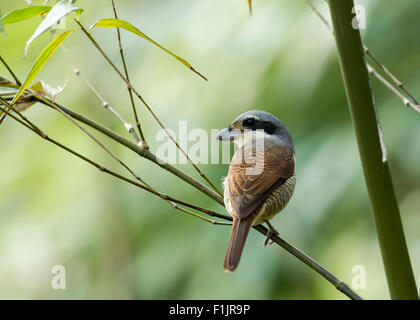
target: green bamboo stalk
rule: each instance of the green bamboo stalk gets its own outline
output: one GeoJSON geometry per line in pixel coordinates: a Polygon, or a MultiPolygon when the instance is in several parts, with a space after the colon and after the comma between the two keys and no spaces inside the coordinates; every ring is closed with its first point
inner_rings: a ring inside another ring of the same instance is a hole
{"type": "Polygon", "coordinates": [[[390,293],[392,299],[418,299],[414,277],[404,234],[402,223],[385,152],[377,116],[365,61],[359,30],[352,27],[353,16],[352,11],[354,5],[353,0],[328,0],[340,61],[341,68],[351,115],[354,126],[366,183],[374,215],[384,265],[390,293]]]}

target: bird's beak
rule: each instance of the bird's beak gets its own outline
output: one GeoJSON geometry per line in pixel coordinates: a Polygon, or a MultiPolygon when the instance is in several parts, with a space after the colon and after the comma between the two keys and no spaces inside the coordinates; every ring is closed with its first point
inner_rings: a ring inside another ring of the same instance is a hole
{"type": "Polygon", "coordinates": [[[216,140],[228,141],[232,141],[241,136],[241,131],[237,129],[233,129],[225,128],[220,131],[216,137],[216,140]]]}

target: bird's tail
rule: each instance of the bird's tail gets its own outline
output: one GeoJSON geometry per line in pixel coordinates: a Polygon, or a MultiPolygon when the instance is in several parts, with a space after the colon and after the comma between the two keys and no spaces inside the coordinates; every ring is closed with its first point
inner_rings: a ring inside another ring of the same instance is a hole
{"type": "Polygon", "coordinates": [[[231,234],[225,258],[223,267],[225,272],[233,272],[237,267],[239,263],[241,256],[245,243],[247,237],[253,221],[253,219],[249,219],[250,217],[241,220],[236,218],[233,219],[233,222],[231,234]]]}

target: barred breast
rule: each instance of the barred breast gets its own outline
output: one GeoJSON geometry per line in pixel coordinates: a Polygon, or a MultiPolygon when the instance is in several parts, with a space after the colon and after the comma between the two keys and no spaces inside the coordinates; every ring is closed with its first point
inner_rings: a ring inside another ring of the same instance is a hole
{"type": "Polygon", "coordinates": [[[253,223],[254,226],[265,222],[271,219],[286,206],[293,194],[296,182],[296,177],[294,173],[289,179],[288,179],[267,198],[264,204],[253,223]]]}
{"type": "MultiPolygon", "coordinates": [[[[291,198],[293,194],[296,182],[296,177],[294,173],[289,179],[288,179],[267,198],[260,210],[256,218],[253,223],[254,226],[263,223],[268,220],[270,220],[285,207],[291,198]]],[[[226,177],[223,182],[224,190],[224,202],[228,213],[232,216],[232,205],[230,201],[229,188],[228,177],[226,177]]]]}

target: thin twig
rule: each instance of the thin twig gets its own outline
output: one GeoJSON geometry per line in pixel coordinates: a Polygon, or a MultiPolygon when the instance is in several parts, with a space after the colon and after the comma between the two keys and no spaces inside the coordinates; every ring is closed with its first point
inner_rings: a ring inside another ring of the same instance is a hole
{"type": "Polygon", "coordinates": [[[390,83],[378,73],[368,64],[367,65],[368,73],[374,76],[384,85],[391,91],[400,99],[401,99],[404,104],[405,105],[420,114],[420,106],[414,104],[402,94],[390,83]]]}
{"type": "Polygon", "coordinates": [[[18,78],[12,70],[8,65],[1,55],[0,56],[0,60],[5,67],[13,78],[18,86],[21,86],[21,83],[18,78]]]}
{"type": "Polygon", "coordinates": [[[27,123],[30,127],[40,135],[43,136],[45,133],[34,124],[28,119],[6,100],[2,97],[0,95],[0,102],[2,102],[9,110],[7,110],[3,108],[1,108],[1,111],[9,115],[10,115],[10,110],[14,110],[13,111],[19,115],[21,119],[27,123]]]}
{"type": "Polygon", "coordinates": [[[331,32],[334,36],[334,32],[330,24],[327,20],[321,13],[314,5],[311,0],[307,0],[308,5],[309,5],[314,12],[320,19],[323,23],[331,32]]]}
{"type": "MultiPolygon", "coordinates": [[[[66,54],[69,60],[72,65],[74,73],[81,79],[100,101],[104,107],[112,113],[124,126],[128,132],[132,134],[135,140],[137,145],[141,147],[148,148],[147,143],[145,146],[144,142],[139,139],[135,131],[133,126],[125,121],[122,116],[120,116],[118,112],[116,112],[102,96],[99,92],[81,73],[79,69],[75,66],[69,53],[64,46],[61,46],[63,50],[66,54]]],[[[193,212],[179,207],[174,203],[168,200],[166,201],[174,208],[178,210],[184,211],[184,212],[197,217],[201,219],[206,219],[201,216],[196,214],[193,212]]],[[[150,184],[146,183],[144,179],[142,179],[141,182],[150,188],[152,188],[150,184]]],[[[53,107],[55,108],[61,113],[65,114],[61,109],[57,109],[57,107],[53,101],[53,107]]],[[[133,175],[138,179],[138,176],[133,175]]],[[[130,93],[131,95],[131,89],[129,89],[130,93]]],[[[116,158],[114,155],[113,157],[115,160],[116,158]]],[[[130,171],[130,173],[135,174],[130,171]]],[[[215,223],[217,221],[212,221],[215,223]]]]}
{"type": "Polygon", "coordinates": [[[137,144],[141,146],[143,142],[139,138],[133,126],[129,123],[113,108],[110,105],[102,96],[99,92],[87,78],[83,76],[79,68],[77,68],[73,62],[71,57],[69,53],[64,46],[60,46],[66,54],[72,66],[74,74],[79,77],[93,93],[98,99],[101,103],[103,107],[109,111],[122,123],[124,127],[133,137],[137,144]]]}
{"type": "Polygon", "coordinates": [[[52,101],[52,105],[54,109],[56,109],[59,113],[63,115],[68,119],[80,129],[87,135],[96,143],[103,149],[115,160],[121,165],[136,179],[142,183],[145,184],[145,183],[142,178],[138,177],[134,172],[132,169],[131,169],[121,160],[113,153],[102,143],[92,134],[69,115],[63,111],[55,105],[54,101],[52,101]]]}
{"type": "Polygon", "coordinates": [[[419,103],[417,99],[406,89],[402,82],[395,77],[384,64],[382,64],[376,56],[363,44],[363,48],[366,54],[368,54],[372,59],[385,73],[395,84],[398,87],[417,105],[419,105],[419,103]]]}
{"type": "Polygon", "coordinates": [[[209,219],[193,212],[187,209],[180,207],[174,203],[171,203],[174,209],[180,210],[181,211],[198,218],[208,222],[212,224],[219,225],[232,225],[232,223],[230,222],[226,222],[214,220],[209,219]]]}
{"type": "MultiPolygon", "coordinates": [[[[21,83],[18,78],[6,62],[0,54],[0,60],[5,67],[8,71],[15,81],[17,85],[21,86],[21,83]]],[[[2,113],[0,117],[0,125],[2,124],[7,115],[6,113],[2,113]]],[[[7,109],[10,111],[10,108],[7,109]]]]}
{"type": "MultiPolygon", "coordinates": [[[[128,132],[132,134],[135,140],[137,145],[144,148],[148,148],[147,143],[145,146],[144,141],[140,141],[132,125],[126,122],[109,104],[102,96],[94,86],[83,76],[81,74],[80,70],[76,67],[72,61],[71,57],[67,50],[62,46],[62,48],[68,57],[72,65],[75,74],[82,79],[82,80],[101,102],[103,106],[113,114],[124,126],[128,132]]],[[[87,134],[93,139],[103,148],[115,159],[121,164],[137,179],[143,183],[143,184],[152,189],[151,185],[146,182],[135,175],[133,171],[131,170],[106,148],[95,138],[83,128],[78,124],[69,116],[55,105],[54,101],[52,101],[52,104],[55,109],[66,116],[87,134]]],[[[221,223],[215,220],[210,220],[189,210],[180,207],[170,200],[166,200],[174,209],[179,210],[203,220],[205,220],[214,224],[227,224],[225,223],[221,223]]],[[[131,97],[132,97],[131,89],[129,89],[131,97]]]]}
{"type": "MultiPolygon", "coordinates": [[[[420,107],[419,103],[413,95],[404,87],[403,83],[394,76],[379,60],[368,48],[367,46],[363,44],[363,49],[366,54],[371,57],[371,58],[385,73],[395,84],[399,88],[410,98],[415,105],[411,104],[411,105],[407,104],[407,98],[403,96],[402,100],[405,105],[408,106],[417,112],[420,107]]],[[[311,0],[307,0],[308,4],[314,12],[320,19],[323,23],[331,32],[334,37],[334,32],[331,25],[318,9],[314,6],[311,0]]],[[[377,72],[368,72],[375,77],[389,89],[393,93],[401,99],[401,93],[397,90],[388,82],[377,72]]],[[[367,69],[375,70],[370,64],[366,62],[367,69]]]]}
{"type": "Polygon", "coordinates": [[[127,86],[131,88],[132,92],[139,98],[165,133],[176,146],[182,153],[191,164],[194,168],[205,181],[222,197],[222,193],[218,189],[206,176],[190,158],[186,152],[182,149],[176,140],[169,132],[153,111],[151,108],[143,98],[136,90],[122,73],[106,54],[97,42],[92,36],[76,18],[75,21],[80,27],[83,32],[106,60],[127,85],[127,86]]]}
{"type": "MultiPolygon", "coordinates": [[[[6,113],[2,113],[0,116],[0,126],[2,124],[7,115],[6,113]]],[[[10,110],[10,108],[6,108],[8,109],[9,112],[10,110]]]]}
{"type": "MultiPolygon", "coordinates": [[[[145,148],[148,148],[148,145],[146,141],[139,121],[131,88],[127,87],[129,95],[133,113],[136,123],[137,128],[145,148]]],[[[128,71],[126,64],[124,53],[121,41],[120,31],[119,28],[116,28],[117,34],[118,44],[121,58],[124,70],[125,76],[128,82],[130,81],[128,71]]],[[[118,19],[117,13],[114,1],[115,0],[111,0],[113,10],[115,19],[118,19]]]]}

